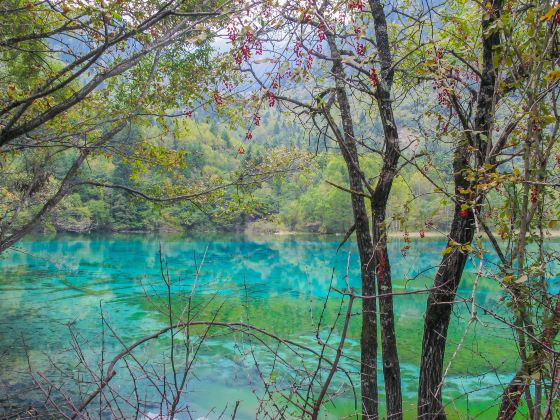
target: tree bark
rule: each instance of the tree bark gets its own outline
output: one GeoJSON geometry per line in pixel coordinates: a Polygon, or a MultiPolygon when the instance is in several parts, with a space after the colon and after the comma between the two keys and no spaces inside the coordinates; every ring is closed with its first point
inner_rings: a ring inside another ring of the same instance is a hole
{"type": "Polygon", "coordinates": [[[400,374],[400,367],[395,328],[391,271],[387,248],[386,213],[389,196],[394,178],[397,174],[397,166],[400,154],[397,128],[393,113],[391,97],[394,69],[388,34],[386,18],[383,7],[379,0],[368,0],[373,18],[375,37],[381,64],[381,79],[379,84],[376,88],[376,97],[384,134],[384,144],[383,165],[371,200],[372,218],[372,232],[374,248],[374,261],[379,298],[379,304],[383,368],[385,384],[387,412],[387,418],[397,420],[402,418],[402,394],[400,374]]]}
{"type": "MultiPolygon", "coordinates": [[[[345,78],[342,60],[333,36],[328,34],[327,38],[333,59],[332,71],[335,78],[336,96],[341,118],[343,133],[335,133],[339,142],[340,149],[348,170],[350,189],[356,192],[351,196],[356,235],[361,267],[362,294],[368,296],[375,296],[375,284],[373,254],[373,247],[369,223],[363,191],[363,185],[354,133],[351,109],[344,82],[345,78]]],[[[362,300],[361,360],[361,376],[362,414],[364,419],[378,419],[377,351],[377,315],[376,298],[362,300]]],[[[336,131],[336,127],[331,122],[331,128],[336,131]]]]}
{"type": "MultiPolygon", "coordinates": [[[[434,290],[429,295],[425,317],[419,385],[418,410],[418,417],[424,419],[446,419],[441,398],[441,385],[447,333],[454,301],[467,258],[469,254],[456,249],[444,257],[434,281],[434,290]]],[[[474,233],[472,211],[464,220],[460,215],[460,204],[457,204],[450,234],[450,238],[460,244],[471,243],[474,233]]],[[[451,239],[446,246],[452,247],[451,239]]]]}
{"type": "MultiPolygon", "coordinates": [[[[442,378],[447,332],[454,301],[468,255],[456,247],[455,243],[463,245],[471,243],[474,236],[474,215],[472,207],[466,213],[460,208],[464,198],[460,191],[471,187],[464,174],[470,169],[469,162],[470,155],[469,148],[475,147],[475,169],[481,168],[487,161],[491,161],[490,150],[492,150],[491,133],[495,115],[495,110],[497,70],[494,66],[494,51],[500,43],[500,34],[498,30],[486,35],[487,29],[500,17],[503,5],[502,0],[493,0],[492,11],[483,13],[481,27],[483,35],[482,48],[482,70],[476,105],[476,112],[473,125],[468,122],[460,106],[454,106],[462,121],[465,131],[454,153],[453,164],[455,191],[455,204],[454,215],[447,245],[452,251],[444,256],[434,279],[433,291],[429,294],[425,316],[419,383],[418,406],[418,417],[424,419],[446,419],[442,401],[442,378]]],[[[476,207],[481,203],[483,195],[481,192],[476,198],[476,207]]],[[[456,97],[451,102],[456,104],[456,97]]]]}
{"type": "MultiPolygon", "coordinates": [[[[444,255],[434,280],[433,291],[429,294],[425,316],[419,384],[418,409],[418,417],[425,419],[445,419],[441,396],[443,365],[447,333],[454,301],[467,258],[469,253],[460,250],[455,244],[470,244],[474,236],[474,216],[471,208],[465,215],[461,208],[461,200],[456,200],[453,220],[447,245],[452,251],[444,255]]],[[[469,183],[465,178],[465,170],[468,166],[467,162],[468,144],[465,139],[457,148],[454,158],[454,166],[455,198],[461,197],[459,190],[469,188],[469,183]]]]}

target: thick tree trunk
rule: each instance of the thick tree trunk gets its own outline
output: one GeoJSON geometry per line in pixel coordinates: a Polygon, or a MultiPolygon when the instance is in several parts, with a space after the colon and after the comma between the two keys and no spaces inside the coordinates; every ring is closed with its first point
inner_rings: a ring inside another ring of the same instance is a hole
{"type": "Polygon", "coordinates": [[[420,370],[418,404],[418,417],[424,419],[446,419],[441,396],[443,365],[448,327],[456,294],[467,259],[468,253],[460,249],[458,245],[470,244],[474,236],[474,214],[471,208],[465,212],[461,209],[462,201],[460,191],[469,187],[469,183],[465,177],[468,166],[468,143],[465,138],[457,147],[453,162],[455,190],[455,204],[454,215],[447,245],[449,251],[443,257],[434,280],[433,289],[429,294],[425,316],[420,370]]]}
{"type": "MultiPolygon", "coordinates": [[[[361,356],[361,384],[363,419],[378,419],[377,353],[377,316],[376,299],[363,299],[362,304],[361,356]]],[[[373,254],[373,249],[368,217],[364,197],[357,194],[352,194],[352,205],[355,224],[356,237],[359,253],[361,268],[362,294],[366,296],[375,296],[375,284],[373,254]]],[[[357,165],[358,157],[355,143],[347,138],[342,149],[346,149],[343,153],[348,169],[350,188],[354,191],[363,192],[361,177],[357,165]]],[[[349,127],[345,127],[345,132],[349,133],[349,127]]],[[[341,114],[346,115],[343,111],[341,105],[341,114]]],[[[345,97],[345,93],[339,96],[345,97]]],[[[343,126],[345,118],[343,118],[343,126]]]]}
{"type": "MultiPolygon", "coordinates": [[[[332,72],[336,80],[336,98],[340,111],[343,133],[336,133],[341,152],[345,160],[349,176],[349,182],[351,190],[357,193],[352,194],[352,205],[357,243],[359,252],[361,268],[362,292],[365,296],[375,296],[375,284],[373,254],[373,248],[368,216],[363,192],[363,185],[354,133],[353,123],[350,106],[344,82],[344,72],[342,62],[333,35],[327,36],[333,60],[332,72]]],[[[362,411],[364,419],[378,419],[377,351],[377,317],[376,298],[363,299],[362,306],[361,357],[361,377],[362,411]]],[[[338,130],[333,125],[333,130],[338,130]]]]}
{"type": "MultiPolygon", "coordinates": [[[[482,70],[476,106],[476,112],[473,125],[468,121],[462,109],[456,102],[457,98],[452,98],[455,112],[459,115],[464,131],[464,138],[460,139],[454,155],[453,164],[455,191],[455,211],[447,246],[453,250],[444,256],[435,277],[432,291],[428,298],[424,327],[419,384],[418,407],[418,417],[425,419],[445,419],[441,392],[444,355],[448,328],[454,301],[468,255],[453,244],[467,245],[471,243],[474,236],[474,217],[473,208],[465,212],[460,208],[465,196],[461,194],[462,190],[472,187],[465,177],[470,168],[469,164],[470,150],[475,149],[475,168],[482,168],[487,161],[492,159],[489,152],[492,150],[491,135],[495,114],[494,104],[496,97],[497,70],[494,66],[494,55],[496,47],[500,44],[500,31],[494,31],[486,36],[486,30],[500,17],[503,4],[502,0],[493,0],[491,13],[483,13],[481,26],[484,37],[482,43],[482,70]]],[[[476,206],[481,203],[483,195],[479,194],[476,198],[476,206]]]]}
{"type": "MultiPolygon", "coordinates": [[[[362,402],[362,419],[378,419],[378,394],[377,371],[377,316],[376,299],[362,299],[362,306],[361,354],[361,367],[360,371],[362,402]]],[[[373,264],[366,263],[367,267],[362,264],[362,293],[367,296],[371,296],[375,295],[375,287],[373,275],[373,264]]]]}
{"type": "MultiPolygon", "coordinates": [[[[455,248],[451,253],[447,254],[443,259],[434,281],[434,290],[429,295],[425,317],[419,385],[418,410],[418,417],[424,419],[446,419],[441,400],[441,393],[443,365],[448,327],[456,294],[468,255],[455,248]]],[[[472,225],[473,217],[470,211],[466,219],[460,216],[460,204],[457,204],[450,234],[450,238],[454,241],[461,244],[469,243],[473,240],[474,230],[472,225]]],[[[448,247],[452,247],[452,242],[448,241],[448,247]]]]}

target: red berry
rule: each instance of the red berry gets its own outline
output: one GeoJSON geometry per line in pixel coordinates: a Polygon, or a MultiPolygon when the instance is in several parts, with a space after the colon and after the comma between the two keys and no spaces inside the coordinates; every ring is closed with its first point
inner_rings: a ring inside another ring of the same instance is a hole
{"type": "Polygon", "coordinates": [[[213,95],[214,100],[217,105],[222,105],[223,103],[223,99],[219,92],[215,92],[213,95]]]}
{"type": "Polygon", "coordinates": [[[318,29],[318,37],[320,42],[324,41],[326,39],[325,30],[326,28],[324,23],[322,21],[318,29]]]}
{"type": "Polygon", "coordinates": [[[365,54],[365,48],[364,44],[358,43],[357,46],[357,52],[358,56],[364,56],[365,54]]]}
{"type": "Polygon", "coordinates": [[[360,12],[364,10],[365,6],[364,2],[361,0],[352,0],[349,5],[350,9],[360,11],[360,12]]]}
{"type": "Polygon", "coordinates": [[[467,209],[466,209],[459,211],[459,216],[464,219],[468,217],[469,213],[467,209]]]}
{"type": "Polygon", "coordinates": [[[536,186],[533,186],[531,190],[531,202],[536,204],[538,195],[538,190],[536,186]]]}
{"type": "Polygon", "coordinates": [[[377,87],[379,83],[379,80],[375,68],[372,68],[370,72],[370,80],[371,82],[374,87],[377,87]]]}
{"type": "Polygon", "coordinates": [[[276,99],[276,98],[273,92],[269,91],[267,92],[268,102],[269,107],[274,107],[276,99]]]}
{"type": "Polygon", "coordinates": [[[255,54],[258,55],[262,55],[263,51],[262,43],[261,41],[257,39],[255,42],[254,47],[255,45],[255,54]]]}
{"type": "Polygon", "coordinates": [[[232,43],[236,41],[237,37],[237,31],[236,27],[232,24],[230,24],[227,29],[229,39],[232,43]]]}
{"type": "Polygon", "coordinates": [[[302,52],[302,48],[303,46],[302,42],[298,41],[297,41],[294,46],[294,52],[296,56],[297,57],[301,58],[303,54],[302,52]]]}
{"type": "Polygon", "coordinates": [[[405,243],[410,243],[410,237],[408,232],[405,232],[403,236],[403,239],[405,243]]]}
{"type": "Polygon", "coordinates": [[[250,47],[246,44],[244,44],[241,48],[241,50],[240,51],[242,56],[245,61],[249,61],[248,60],[251,56],[251,52],[250,47]]]}
{"type": "Polygon", "coordinates": [[[243,61],[243,57],[241,51],[237,51],[233,53],[234,58],[235,62],[237,65],[241,65],[243,61]]]}

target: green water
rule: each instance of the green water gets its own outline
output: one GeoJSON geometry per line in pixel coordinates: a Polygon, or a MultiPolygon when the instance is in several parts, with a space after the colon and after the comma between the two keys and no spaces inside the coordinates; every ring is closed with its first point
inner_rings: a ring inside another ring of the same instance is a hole
{"type": "MultiPolygon", "coordinates": [[[[331,281],[335,287],[345,288],[347,265],[349,260],[348,282],[358,289],[360,280],[354,246],[348,243],[337,253],[339,236],[274,236],[251,238],[237,236],[187,237],[112,234],[108,235],[61,235],[49,237],[31,237],[0,257],[1,320],[0,325],[1,382],[4,393],[17,394],[16,403],[32,403],[37,396],[29,391],[28,356],[33,371],[44,371],[56,378],[58,374],[52,367],[54,362],[70,373],[76,365],[68,324],[77,333],[85,356],[94,363],[99,359],[101,336],[100,307],[124,343],[129,343],[164,326],[167,319],[155,309],[166,295],[160,271],[159,246],[163,247],[173,285],[175,311],[186,302],[180,295],[192,291],[196,267],[200,268],[193,301],[196,305],[208,304],[198,318],[249,322],[281,336],[316,347],[314,331],[331,281]]],[[[517,366],[517,354],[510,329],[481,314],[483,322],[473,325],[453,363],[445,384],[444,392],[450,418],[495,418],[497,398],[517,366]]],[[[217,418],[227,404],[229,413],[236,400],[240,400],[237,418],[253,418],[262,384],[251,360],[241,356],[240,347],[250,345],[222,335],[208,339],[197,355],[195,375],[188,385],[188,405],[195,417],[217,418]]],[[[413,418],[426,294],[410,294],[395,297],[395,311],[407,418],[413,418]]],[[[390,255],[396,292],[420,289],[430,284],[434,266],[439,263],[444,242],[434,239],[413,240],[410,251],[404,258],[400,251],[403,245],[398,239],[390,242],[390,255]]],[[[351,321],[342,364],[358,384],[356,359],[359,355],[359,305],[351,321]]],[[[343,390],[328,407],[328,415],[335,417],[351,414],[355,407],[345,378],[337,377],[332,385],[343,390]]],[[[458,304],[450,329],[447,354],[452,354],[463,334],[469,314],[467,304],[458,304]]],[[[491,280],[482,279],[476,291],[477,302],[507,316],[498,303],[500,291],[491,280]]],[[[151,361],[163,359],[168,342],[159,340],[139,349],[141,357],[151,361]]],[[[326,336],[340,305],[340,295],[331,293],[320,335],[326,336]]],[[[261,370],[269,375],[288,374],[279,368],[273,374],[270,355],[256,343],[254,348],[261,370]]],[[[473,268],[469,264],[459,296],[470,298],[473,268]]],[[[122,349],[118,341],[105,337],[105,358],[109,359],[122,349]]],[[[113,382],[122,390],[131,384],[124,374],[113,382]]],[[[337,322],[330,342],[336,344],[341,325],[337,322]]]]}

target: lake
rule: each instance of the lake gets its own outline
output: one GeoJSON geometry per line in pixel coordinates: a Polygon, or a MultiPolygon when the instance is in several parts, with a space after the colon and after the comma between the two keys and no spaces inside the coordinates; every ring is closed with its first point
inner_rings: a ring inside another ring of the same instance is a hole
{"type": "MultiPolygon", "coordinates": [[[[14,395],[12,400],[4,400],[3,407],[36,403],[42,397],[30,390],[29,363],[33,372],[41,371],[55,383],[69,373],[83,371],[84,363],[79,364],[75,350],[78,342],[85,360],[93,366],[99,361],[103,341],[104,361],[109,360],[127,345],[166,326],[166,315],[157,311],[167,300],[167,289],[161,274],[159,253],[161,246],[171,281],[173,308],[178,314],[193,290],[192,306],[198,308],[197,319],[245,322],[318,349],[315,330],[325,339],[334,323],[330,342],[337,346],[342,322],[334,319],[340,310],[343,318],[346,303],[336,291],[331,291],[320,327],[321,312],[331,284],[343,290],[347,282],[359,290],[360,281],[355,244],[346,244],[337,252],[340,236],[320,236],[304,235],[255,237],[215,235],[193,237],[135,234],[41,235],[29,237],[0,258],[1,318],[0,328],[1,380],[4,394],[14,395]],[[101,311],[121,340],[117,341],[101,323],[101,311]]],[[[230,415],[238,399],[237,418],[254,418],[258,403],[256,395],[264,393],[261,374],[276,384],[287,383],[292,372],[274,364],[276,360],[262,344],[242,334],[211,333],[199,348],[187,389],[188,407],[194,417],[218,418],[221,412],[230,415]],[[253,358],[260,364],[257,370],[253,358]]],[[[509,380],[517,365],[517,354],[511,330],[487,315],[480,314],[481,322],[473,324],[452,364],[443,390],[450,418],[495,418],[501,386],[509,380]]],[[[395,309],[406,418],[414,418],[426,293],[396,295],[395,309]]],[[[430,285],[435,266],[439,263],[444,245],[443,239],[413,239],[406,256],[401,255],[402,239],[390,240],[390,255],[396,293],[418,290],[430,285]]],[[[342,365],[357,384],[360,320],[358,303],[351,318],[342,365]]],[[[332,386],[339,391],[324,414],[333,418],[353,414],[354,398],[347,378],[337,374],[332,386]]],[[[502,293],[494,280],[482,278],[475,293],[477,302],[507,317],[507,310],[498,303],[502,293]]],[[[468,304],[457,304],[450,328],[447,353],[448,360],[463,336],[470,310],[468,304]]],[[[138,348],[138,357],[156,366],[168,354],[169,342],[165,337],[138,348]]],[[[458,298],[470,298],[474,267],[469,265],[458,298]]],[[[131,382],[126,373],[120,372],[111,385],[125,393],[131,382]]],[[[154,391],[149,385],[138,385],[145,396],[154,391]]],[[[290,358],[290,350],[278,348],[279,355],[290,358]]],[[[151,413],[158,408],[154,406],[145,408],[151,413]]]]}

